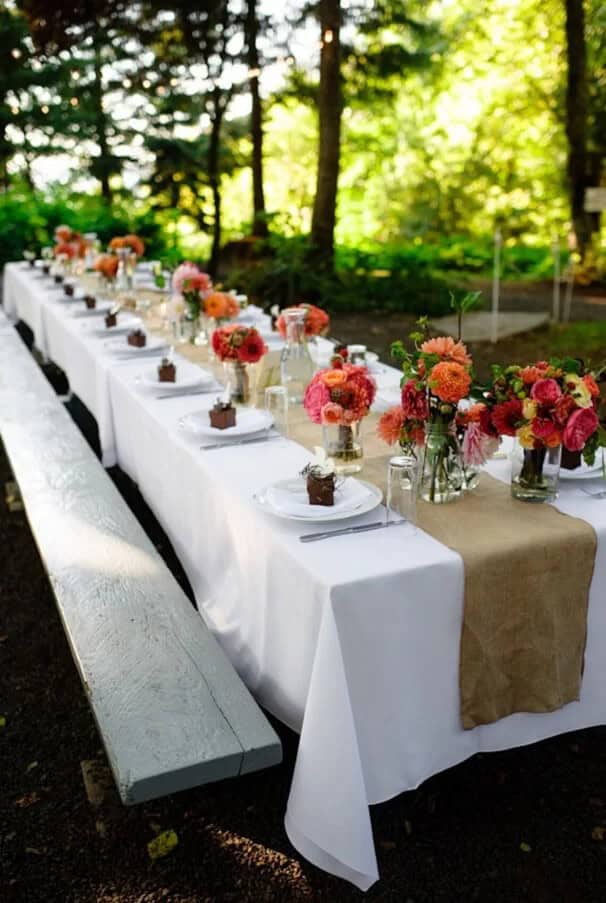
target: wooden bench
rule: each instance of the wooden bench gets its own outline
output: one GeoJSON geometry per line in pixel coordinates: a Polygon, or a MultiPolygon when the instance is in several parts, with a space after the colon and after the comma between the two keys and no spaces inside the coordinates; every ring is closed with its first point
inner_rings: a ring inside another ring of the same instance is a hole
{"type": "Polygon", "coordinates": [[[0,433],[22,496],[29,522],[55,595],[58,609],[123,802],[132,805],[197,785],[275,765],[282,759],[280,741],[203,621],[188,600],[13,329],[0,310],[0,433]]]}

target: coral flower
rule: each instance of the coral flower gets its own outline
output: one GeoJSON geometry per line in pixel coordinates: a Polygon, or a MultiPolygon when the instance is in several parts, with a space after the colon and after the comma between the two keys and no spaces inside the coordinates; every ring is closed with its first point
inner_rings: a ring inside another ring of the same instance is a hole
{"type": "Polygon", "coordinates": [[[470,366],[472,362],[465,345],[459,341],[455,342],[453,338],[449,336],[444,336],[426,340],[420,347],[421,352],[428,354],[434,354],[440,357],[442,361],[450,361],[458,363],[464,366],[470,366]]]}
{"type": "Polygon", "coordinates": [[[74,257],[76,254],[76,250],[75,246],[71,243],[67,242],[61,242],[55,246],[54,251],[55,256],[65,255],[70,258],[74,257]]]}
{"type": "Polygon", "coordinates": [[[228,300],[229,296],[222,292],[213,292],[204,299],[204,306],[206,315],[214,319],[221,319],[229,316],[230,306],[228,300]]]}
{"type": "Polygon", "coordinates": [[[72,237],[72,230],[69,226],[65,225],[59,225],[55,230],[54,234],[57,241],[61,242],[65,242],[69,241],[72,237]]]}
{"type": "Polygon", "coordinates": [[[442,361],[434,366],[429,375],[428,384],[433,394],[443,401],[456,404],[468,394],[471,384],[471,378],[464,366],[459,363],[447,361],[442,361]]]}
{"type": "Polygon", "coordinates": [[[344,368],[339,369],[325,371],[322,377],[324,384],[330,389],[336,388],[345,384],[347,380],[347,374],[344,368]]]}
{"type": "Polygon", "coordinates": [[[321,413],[322,423],[329,425],[336,425],[344,423],[344,413],[343,408],[339,404],[332,402],[328,402],[322,409],[321,413]]]}
{"type": "Polygon", "coordinates": [[[598,386],[594,378],[591,374],[587,374],[583,377],[583,381],[589,390],[591,397],[594,398],[598,397],[600,395],[600,391],[598,386]]]}
{"type": "Polygon", "coordinates": [[[137,257],[142,257],[144,253],[145,247],[144,243],[140,237],[134,234],[128,234],[122,239],[123,243],[123,247],[129,247],[137,257]]]}
{"type": "Polygon", "coordinates": [[[536,366],[527,366],[519,371],[519,376],[526,385],[531,385],[544,377],[544,370],[536,366]]]}
{"type": "Polygon", "coordinates": [[[377,427],[377,433],[380,438],[389,445],[393,445],[399,441],[402,429],[405,419],[404,413],[401,406],[398,405],[383,413],[378,422],[377,427]]]}

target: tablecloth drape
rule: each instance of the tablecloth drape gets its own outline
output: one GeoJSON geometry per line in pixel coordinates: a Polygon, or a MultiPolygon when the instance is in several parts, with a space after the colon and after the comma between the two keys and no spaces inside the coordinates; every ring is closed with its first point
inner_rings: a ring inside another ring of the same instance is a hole
{"type": "MultiPolygon", "coordinates": [[[[301,447],[286,440],[207,453],[178,426],[181,415],[210,406],[212,399],[204,396],[161,401],[143,394],[136,380],[141,363],[115,364],[100,354],[99,341],[72,326],[64,306],[48,300],[32,288],[30,300],[21,306],[20,315],[39,306],[47,335],[63,335],[63,365],[71,382],[90,353],[108,379],[98,383],[110,415],[117,462],[133,478],[170,537],[194,589],[198,606],[247,684],[262,704],[301,734],[285,824],[292,843],[315,864],[366,889],[378,878],[368,806],[418,786],[424,779],[480,751],[506,749],[606,720],[606,503],[584,496],[576,484],[564,484],[557,508],[589,522],[596,531],[598,545],[589,603],[586,663],[580,701],[548,715],[517,714],[471,731],[462,731],[459,716],[458,665],[463,596],[463,571],[460,557],[425,534],[405,527],[307,545],[299,543],[300,526],[262,514],[253,504],[253,491],[274,480],[293,475],[309,457],[301,447]]],[[[508,462],[496,461],[489,469],[499,479],[508,479],[508,462]]],[[[30,275],[17,268],[19,291],[29,293],[30,275]]],[[[88,391],[94,415],[99,416],[97,391],[88,391]]]]}

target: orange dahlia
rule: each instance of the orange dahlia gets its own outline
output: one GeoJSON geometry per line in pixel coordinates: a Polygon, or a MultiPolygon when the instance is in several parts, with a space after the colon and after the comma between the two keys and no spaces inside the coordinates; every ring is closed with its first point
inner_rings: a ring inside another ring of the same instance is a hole
{"type": "Polygon", "coordinates": [[[399,441],[405,418],[401,405],[398,405],[383,413],[378,422],[377,427],[377,433],[380,438],[389,445],[393,445],[399,441]]]}
{"type": "Polygon", "coordinates": [[[433,394],[443,401],[456,404],[468,394],[471,384],[471,378],[464,366],[459,363],[451,361],[442,361],[434,366],[429,375],[428,385],[433,394]]]}
{"type": "Polygon", "coordinates": [[[472,362],[465,345],[460,341],[456,341],[449,335],[430,339],[423,342],[420,349],[422,353],[430,354],[434,354],[440,357],[442,361],[448,361],[455,362],[464,366],[469,366],[472,362]]]}

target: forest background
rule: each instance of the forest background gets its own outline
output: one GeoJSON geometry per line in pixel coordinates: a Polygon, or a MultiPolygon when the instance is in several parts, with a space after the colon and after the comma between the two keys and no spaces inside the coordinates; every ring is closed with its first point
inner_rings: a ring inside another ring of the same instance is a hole
{"type": "Polygon", "coordinates": [[[172,265],[184,258],[194,259],[265,301],[317,300],[336,309],[384,308],[434,313],[447,307],[447,287],[490,270],[495,229],[502,233],[504,276],[535,280],[552,274],[554,241],[579,250],[586,278],[601,278],[606,262],[599,215],[583,212],[584,188],[601,184],[606,153],[606,6],[599,0],[418,0],[197,0],[126,2],[122,0],[4,0],[0,5],[0,263],[20,257],[25,248],[46,245],[59,222],[98,233],[103,242],[119,232],[136,231],[148,241],[148,254],[172,265]]]}

